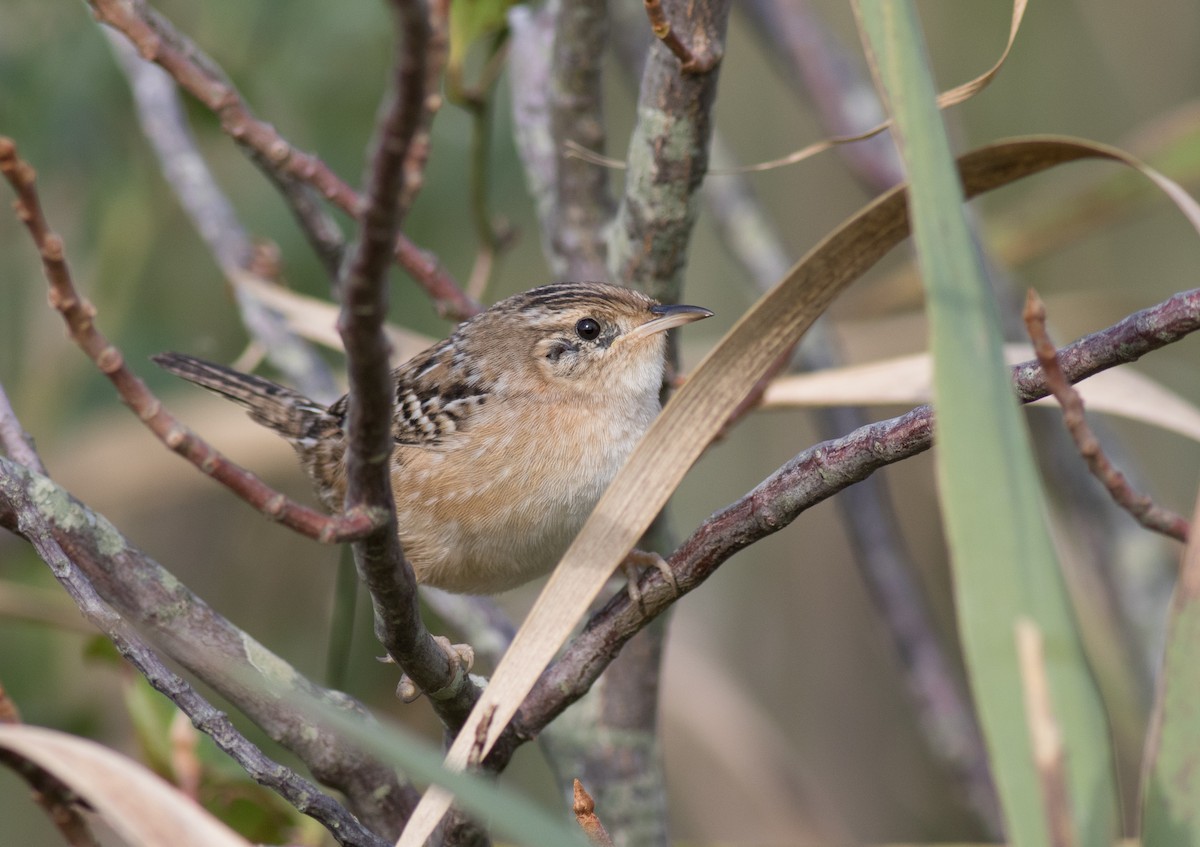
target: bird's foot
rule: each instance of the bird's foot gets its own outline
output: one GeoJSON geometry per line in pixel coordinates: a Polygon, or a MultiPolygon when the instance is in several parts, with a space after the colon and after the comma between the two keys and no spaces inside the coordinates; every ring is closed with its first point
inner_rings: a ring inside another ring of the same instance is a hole
{"type": "Polygon", "coordinates": [[[619,567],[627,578],[627,592],[634,603],[642,613],[646,613],[642,593],[637,584],[642,570],[652,567],[660,572],[671,589],[673,599],[680,596],[678,584],[674,574],[669,565],[663,557],[656,553],[634,549],[629,552],[619,567]]]}
{"type": "MultiPolygon", "coordinates": [[[[434,640],[449,658],[454,671],[448,683],[437,691],[430,692],[431,698],[438,699],[448,696],[456,690],[461,680],[472,669],[474,658],[474,649],[468,644],[452,644],[446,636],[433,636],[434,640]]],[[[407,704],[416,701],[424,693],[407,674],[403,674],[397,686],[396,693],[398,699],[407,704]]],[[[385,656],[380,661],[395,663],[391,656],[385,656]]]]}

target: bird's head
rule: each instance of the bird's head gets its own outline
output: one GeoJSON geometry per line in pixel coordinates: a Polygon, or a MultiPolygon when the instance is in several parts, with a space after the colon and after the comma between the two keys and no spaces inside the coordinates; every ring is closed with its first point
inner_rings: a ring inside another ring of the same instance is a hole
{"type": "Polygon", "coordinates": [[[661,383],[666,349],[665,330],[711,316],[711,311],[695,306],[662,304],[633,289],[599,283],[565,283],[539,287],[499,302],[478,318],[472,331],[483,330],[480,340],[492,333],[494,344],[503,346],[504,360],[534,377],[544,389],[590,395],[657,395],[661,383]]]}

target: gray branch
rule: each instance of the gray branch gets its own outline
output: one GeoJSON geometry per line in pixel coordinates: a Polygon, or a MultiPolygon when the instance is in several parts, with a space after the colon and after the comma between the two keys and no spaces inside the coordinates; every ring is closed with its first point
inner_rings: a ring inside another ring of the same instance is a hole
{"type": "MultiPolygon", "coordinates": [[[[49,479],[0,456],[0,524],[27,539],[88,619],[104,633],[154,688],[168,697],[206,734],[258,782],[280,794],[300,811],[320,821],[341,844],[353,847],[383,847],[387,842],[361,824],[337,801],[288,768],[272,760],[234,728],[228,717],[209,704],[187,681],[169,669],[118,610],[103,597],[79,562],[87,560],[88,547],[98,546],[100,555],[88,564],[121,567],[124,561],[137,557],[110,523],[86,510],[49,479]]],[[[237,672],[217,659],[218,654],[238,652],[247,680],[268,671],[278,681],[303,680],[294,670],[239,631],[239,640],[222,650],[209,642],[203,650],[202,664],[222,666],[213,683],[218,689],[237,672]]],[[[270,721],[256,720],[265,730],[287,728],[291,738],[324,734],[322,729],[263,702],[247,712],[271,712],[270,721]]],[[[175,629],[179,622],[170,620],[172,607],[161,600],[148,608],[157,610],[151,621],[141,621],[152,629],[175,629]]],[[[344,766],[356,755],[340,742],[321,756],[338,755],[337,769],[345,774],[344,766]]],[[[134,591],[150,588],[178,594],[180,586],[139,584],[134,591]]],[[[395,785],[394,775],[390,778],[376,765],[374,774],[395,785]]],[[[175,653],[184,652],[178,642],[183,633],[175,630],[175,653]]],[[[340,709],[354,708],[347,697],[337,705],[340,709]]],[[[384,804],[367,794],[375,808],[384,804]]],[[[311,739],[302,744],[315,753],[311,739]]],[[[231,686],[238,689],[246,684],[233,681],[231,686]]],[[[122,575],[125,583],[132,581],[128,572],[122,575]]],[[[360,781],[364,775],[355,773],[352,779],[360,781]]]]}
{"type": "MultiPolygon", "coordinates": [[[[0,525],[20,534],[15,498],[37,491],[32,504],[57,548],[61,548],[107,606],[149,635],[168,656],[229,700],[274,740],[300,757],[317,779],[345,793],[360,818],[374,830],[389,837],[396,834],[418,799],[413,787],[399,783],[393,769],[345,743],[338,735],[311,723],[308,713],[332,707],[372,720],[365,707],[343,693],[324,689],[310,682],[287,663],[216,612],[149,556],[136,548],[109,523],[41,474],[10,460],[0,459],[0,483],[18,494],[5,494],[0,507],[0,525]],[[285,698],[265,695],[264,674],[287,693],[285,698]]],[[[16,453],[6,436],[6,449],[10,456],[16,453]]]]}
{"type": "MultiPolygon", "coordinates": [[[[640,86],[637,123],[629,143],[625,190],[610,234],[608,262],[611,279],[639,289],[664,302],[677,302],[681,291],[688,245],[697,210],[697,193],[707,169],[712,117],[720,63],[705,73],[682,73],[679,60],[665,45],[656,41],[649,51],[640,86]]],[[[693,51],[717,58],[723,50],[729,11],[729,0],[680,4],[671,10],[680,18],[670,22],[682,39],[693,42],[693,51]]]]}

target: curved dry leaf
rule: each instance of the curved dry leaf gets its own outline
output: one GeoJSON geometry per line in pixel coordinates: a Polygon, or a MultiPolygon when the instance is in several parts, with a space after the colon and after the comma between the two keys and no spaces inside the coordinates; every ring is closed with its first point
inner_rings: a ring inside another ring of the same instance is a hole
{"type": "Polygon", "coordinates": [[[2,725],[0,729],[0,746],[50,772],[88,802],[107,823],[130,844],[148,847],[249,847],[249,843],[180,792],[139,764],[94,742],[48,729],[24,725],[2,725]]]}
{"type": "MultiPolygon", "coordinates": [[[[922,353],[813,373],[781,377],[771,382],[764,394],[762,409],[797,407],[847,405],[917,404],[932,402],[932,373],[929,353],[922,353]]],[[[1200,442],[1200,409],[1159,383],[1125,366],[1107,370],[1076,385],[1088,409],[1150,424],[1200,442]]],[[[1032,351],[1027,345],[1007,344],[1004,350],[1006,361],[1011,365],[1032,360],[1032,351]]],[[[1056,405],[1051,396],[1037,401],[1032,405],[1056,405]]]]}
{"type": "MultiPolygon", "coordinates": [[[[799,163],[820,153],[841,145],[865,140],[881,133],[891,127],[891,121],[887,120],[861,133],[849,136],[841,136],[820,140],[780,158],[764,162],[727,169],[714,169],[709,175],[732,175],[766,171],[799,163]]],[[[937,101],[939,108],[944,109],[966,101],[987,87],[1003,66],[1011,52],[1029,0],[1014,0],[1008,40],[1002,54],[989,70],[977,77],[940,94],[937,101]]],[[[626,166],[624,161],[602,155],[569,139],[565,143],[566,155],[603,167],[616,170],[624,170],[626,166]]]]}
{"type": "MultiPolygon", "coordinates": [[[[941,110],[964,102],[977,94],[987,87],[1003,66],[1011,52],[1029,0],[1014,0],[1008,39],[1006,45],[999,58],[988,71],[966,82],[939,94],[937,104],[941,110]]],[[[890,128],[892,123],[889,119],[861,133],[850,136],[843,136],[820,140],[792,153],[774,160],[729,169],[712,171],[712,175],[731,174],[741,174],[765,171],[799,163],[820,153],[844,144],[865,140],[881,133],[890,128]]],[[[596,154],[584,156],[577,150],[572,150],[573,154],[592,162],[596,154]]]]}
{"type": "MultiPolygon", "coordinates": [[[[551,576],[448,753],[447,768],[458,770],[465,768],[486,715],[488,725],[481,755],[486,755],[540,675],[627,552],[631,549],[691,466],[774,362],[793,346],[834,297],[909,234],[905,189],[902,185],[880,196],[819,243],[743,316],[696,369],[642,439],[551,576]]],[[[1200,206],[1168,180],[1115,148],[1070,138],[1045,136],[1009,140],[974,150],[957,161],[964,190],[969,198],[1069,161],[1101,157],[1132,165],[1160,184],[1165,181],[1179,190],[1168,192],[1200,232],[1200,206]]],[[[452,797],[436,785],[424,795],[397,844],[401,847],[422,845],[449,807],[452,797]]]]}

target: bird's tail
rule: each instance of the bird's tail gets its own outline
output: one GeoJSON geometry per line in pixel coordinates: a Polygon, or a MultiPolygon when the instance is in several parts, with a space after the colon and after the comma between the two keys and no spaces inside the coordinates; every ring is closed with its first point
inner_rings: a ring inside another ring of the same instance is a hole
{"type": "Polygon", "coordinates": [[[300,442],[317,437],[335,423],[327,408],[294,390],[257,376],[243,373],[227,367],[182,354],[170,352],[153,355],[152,360],[167,371],[232,400],[243,406],[254,420],[278,432],[290,441],[300,442]]]}

